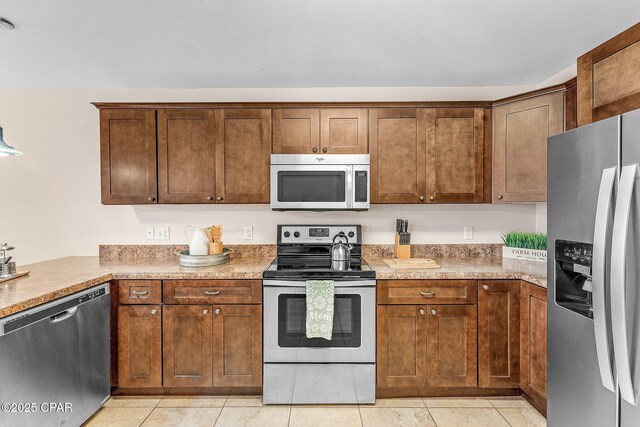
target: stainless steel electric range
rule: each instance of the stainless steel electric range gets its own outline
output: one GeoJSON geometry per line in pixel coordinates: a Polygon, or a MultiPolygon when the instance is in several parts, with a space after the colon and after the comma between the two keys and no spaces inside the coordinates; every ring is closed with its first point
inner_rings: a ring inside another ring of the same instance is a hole
{"type": "Polygon", "coordinates": [[[266,404],[375,403],[376,308],[375,295],[375,273],[361,258],[362,237],[360,225],[278,225],[277,259],[263,272],[264,346],[263,352],[264,368],[263,400],[266,404]],[[332,339],[306,337],[306,281],[311,279],[334,280],[334,313],[332,339]],[[340,232],[352,247],[350,265],[339,264],[341,269],[332,268],[331,251],[334,239],[340,232]]]}

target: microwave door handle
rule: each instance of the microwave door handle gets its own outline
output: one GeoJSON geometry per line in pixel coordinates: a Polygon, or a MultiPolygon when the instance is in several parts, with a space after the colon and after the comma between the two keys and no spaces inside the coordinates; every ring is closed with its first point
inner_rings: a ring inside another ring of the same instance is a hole
{"type": "Polygon", "coordinates": [[[603,169],[598,196],[595,220],[593,244],[593,260],[592,279],[593,289],[592,293],[593,299],[593,311],[596,352],[602,384],[606,388],[612,392],[616,393],[616,386],[614,380],[611,349],[606,304],[606,270],[608,234],[613,192],[617,167],[603,169]]]}
{"type": "Polygon", "coordinates": [[[617,201],[615,211],[612,240],[611,261],[611,311],[614,351],[614,355],[621,398],[636,407],[636,392],[633,381],[631,370],[630,349],[628,339],[627,310],[626,295],[626,273],[627,239],[632,206],[633,193],[636,179],[638,174],[638,168],[637,163],[623,167],[621,174],[617,201]]]}
{"type": "Polygon", "coordinates": [[[346,176],[347,180],[346,185],[347,187],[345,193],[347,209],[353,209],[353,202],[355,199],[355,189],[353,176],[355,172],[353,165],[348,165],[346,168],[346,176]]]}

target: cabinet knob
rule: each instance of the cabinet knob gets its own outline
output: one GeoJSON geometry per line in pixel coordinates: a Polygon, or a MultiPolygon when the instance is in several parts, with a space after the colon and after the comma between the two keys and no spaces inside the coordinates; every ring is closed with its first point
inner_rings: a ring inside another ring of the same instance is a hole
{"type": "Polygon", "coordinates": [[[425,199],[425,197],[423,196],[419,196],[419,200],[422,201],[426,200],[425,199]]]}
{"type": "Polygon", "coordinates": [[[202,311],[203,315],[207,315],[208,313],[208,309],[205,309],[202,311]]]}
{"type": "Polygon", "coordinates": [[[313,147],[315,148],[312,148],[312,151],[313,153],[317,153],[318,150],[317,147],[313,147]]]}
{"type": "Polygon", "coordinates": [[[221,310],[222,309],[217,308],[214,310],[215,314],[220,314],[221,310]]]}
{"type": "Polygon", "coordinates": [[[430,196],[429,199],[430,201],[434,201],[435,199],[435,197],[434,196],[430,196]]]}
{"type": "Polygon", "coordinates": [[[435,316],[436,314],[437,316],[437,311],[435,309],[431,309],[431,314],[435,316]]]}
{"type": "Polygon", "coordinates": [[[223,197],[222,196],[218,196],[216,197],[217,201],[219,201],[223,200],[223,197]]]}
{"type": "Polygon", "coordinates": [[[489,286],[486,284],[485,284],[481,287],[486,291],[490,290],[489,289],[489,286]]]}
{"type": "Polygon", "coordinates": [[[157,309],[152,309],[150,313],[152,314],[150,315],[155,315],[157,313],[157,309]]]}
{"type": "Polygon", "coordinates": [[[325,146],[322,150],[323,153],[327,153],[328,150],[325,146]]]}
{"type": "Polygon", "coordinates": [[[155,197],[151,196],[149,198],[148,196],[148,200],[149,202],[153,202],[157,199],[155,197]]]}
{"type": "Polygon", "coordinates": [[[207,202],[208,201],[211,201],[215,199],[211,196],[210,196],[206,197],[207,202]]]}
{"type": "Polygon", "coordinates": [[[419,311],[420,315],[424,315],[425,314],[425,310],[424,309],[420,309],[419,311]]]}
{"type": "Polygon", "coordinates": [[[500,193],[497,197],[498,200],[501,200],[503,197],[500,193]]]}

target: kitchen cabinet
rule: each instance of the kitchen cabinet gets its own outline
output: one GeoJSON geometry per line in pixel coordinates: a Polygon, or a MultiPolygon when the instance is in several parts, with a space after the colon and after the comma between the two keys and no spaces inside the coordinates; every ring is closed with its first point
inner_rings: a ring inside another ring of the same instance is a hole
{"type": "Polygon", "coordinates": [[[427,305],[427,387],[477,387],[477,309],[475,305],[427,305]]]}
{"type": "Polygon", "coordinates": [[[480,281],[478,285],[478,353],[479,387],[490,388],[510,388],[519,387],[520,381],[520,281],[499,280],[495,281],[480,281]]]}
{"type": "Polygon", "coordinates": [[[118,299],[120,304],[162,304],[162,288],[160,280],[118,280],[118,299]]]}
{"type": "Polygon", "coordinates": [[[428,109],[426,113],[427,124],[426,128],[427,136],[426,169],[426,203],[483,203],[484,111],[480,108],[439,108],[437,109],[428,109]]]}
{"type": "Polygon", "coordinates": [[[216,164],[215,168],[216,184],[216,201],[224,203],[270,203],[270,164],[271,142],[271,110],[265,109],[220,109],[215,111],[215,148],[216,164]]]}
{"type": "Polygon", "coordinates": [[[319,121],[320,111],[317,109],[295,108],[287,109],[273,109],[273,146],[272,150],[273,154],[310,154],[319,152],[320,142],[320,128],[319,121]]]}
{"type": "Polygon", "coordinates": [[[101,195],[103,204],[152,204],[157,203],[156,146],[156,133],[155,110],[137,109],[102,109],[100,115],[101,195]]]}
{"type": "Polygon", "coordinates": [[[213,366],[213,386],[243,386],[247,387],[251,386],[260,387],[262,383],[262,305],[215,305],[214,309],[213,332],[213,349],[214,353],[213,366]]]}
{"type": "Polygon", "coordinates": [[[427,364],[427,349],[426,345],[427,337],[426,305],[377,305],[377,387],[397,387],[401,388],[422,387],[426,384],[427,364]]]}
{"type": "Polygon", "coordinates": [[[369,110],[369,132],[371,179],[371,203],[421,203],[425,200],[426,188],[426,110],[413,108],[382,108],[369,110]]]}
{"type": "Polygon", "coordinates": [[[215,151],[214,128],[214,110],[194,110],[182,109],[180,110],[159,110],[157,114],[158,158],[158,193],[159,203],[215,203],[215,151]]]}
{"type": "Polygon", "coordinates": [[[163,309],[163,383],[164,387],[211,387],[213,383],[213,336],[212,305],[165,305],[163,309]]]}
{"type": "Polygon", "coordinates": [[[538,408],[543,408],[541,412],[546,412],[547,382],[547,298],[546,289],[521,281],[520,323],[520,341],[521,345],[520,368],[520,388],[531,398],[538,408]]]}
{"type": "Polygon", "coordinates": [[[523,97],[509,102],[501,103],[494,107],[493,118],[493,203],[518,202],[546,202],[547,174],[547,138],[562,132],[564,128],[564,85],[562,88],[523,97]]]}
{"type": "Polygon", "coordinates": [[[623,32],[586,53],[577,59],[577,105],[578,127],[600,120],[640,108],[640,74],[638,70],[640,62],[640,22],[623,32]]]}
{"type": "Polygon", "coordinates": [[[162,356],[161,305],[131,305],[129,306],[119,306],[118,311],[118,349],[117,353],[118,365],[118,383],[120,387],[160,387],[162,383],[162,356]]]}

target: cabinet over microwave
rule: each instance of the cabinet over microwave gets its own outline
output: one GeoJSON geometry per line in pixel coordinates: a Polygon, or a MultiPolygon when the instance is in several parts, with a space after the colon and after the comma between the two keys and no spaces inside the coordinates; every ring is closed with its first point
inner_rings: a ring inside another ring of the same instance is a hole
{"type": "Polygon", "coordinates": [[[349,155],[345,154],[320,155],[310,154],[278,154],[271,156],[271,209],[279,210],[368,210],[370,205],[370,158],[368,154],[349,155]]]}

